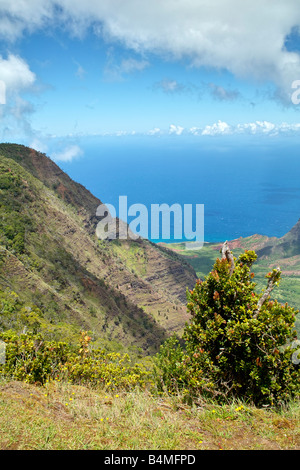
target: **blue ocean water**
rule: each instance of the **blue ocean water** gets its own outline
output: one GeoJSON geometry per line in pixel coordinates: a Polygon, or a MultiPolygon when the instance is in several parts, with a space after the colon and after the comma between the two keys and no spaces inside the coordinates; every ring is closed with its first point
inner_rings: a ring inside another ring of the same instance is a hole
{"type": "MultiPolygon", "coordinates": [[[[288,232],[300,217],[300,166],[299,141],[290,139],[245,137],[241,138],[208,138],[176,136],[154,138],[154,137],[125,136],[119,137],[86,138],[79,143],[84,152],[83,156],[71,162],[58,163],[74,180],[80,182],[103,202],[113,204],[118,213],[119,196],[127,196],[128,206],[136,203],[143,204],[150,210],[151,204],[193,204],[204,204],[204,238],[206,242],[223,241],[251,235],[255,233],[279,237],[288,232]]],[[[149,236],[151,240],[150,220],[149,236]]]]}

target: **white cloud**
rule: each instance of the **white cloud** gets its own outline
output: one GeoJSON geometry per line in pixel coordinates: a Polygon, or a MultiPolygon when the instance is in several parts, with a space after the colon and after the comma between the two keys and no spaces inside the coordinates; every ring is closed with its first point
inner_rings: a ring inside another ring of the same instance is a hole
{"type": "Polygon", "coordinates": [[[155,127],[155,128],[152,129],[147,132],[148,135],[158,135],[162,133],[160,132],[162,132],[160,128],[155,127]]]}
{"type": "Polygon", "coordinates": [[[7,93],[15,92],[19,92],[22,90],[27,89],[33,85],[36,79],[35,75],[30,69],[28,65],[25,60],[18,56],[11,54],[10,53],[7,59],[5,59],[0,55],[0,78],[5,84],[6,89],[7,93]]]}
{"type": "Polygon", "coordinates": [[[32,131],[29,118],[35,110],[35,106],[21,95],[25,92],[34,91],[36,77],[24,59],[16,55],[9,54],[7,58],[0,57],[0,81],[1,85],[0,108],[0,117],[1,121],[0,136],[1,141],[9,139],[17,135],[19,136],[32,134],[32,131]]]}
{"type": "Polygon", "coordinates": [[[285,37],[295,25],[300,24],[300,13],[298,0],[263,2],[259,0],[226,0],[189,0],[178,0],[175,7],[172,0],[146,2],[131,0],[125,2],[117,0],[88,1],[83,3],[79,0],[65,0],[60,3],[65,6],[65,11],[74,18],[91,17],[101,20],[101,33],[109,40],[121,41],[128,47],[140,52],[153,52],[175,58],[188,58],[193,66],[206,66],[226,69],[239,77],[272,81],[283,90],[279,97],[290,95],[291,82],[300,76],[300,59],[297,53],[287,51],[284,46],[285,37]]]}
{"type": "Polygon", "coordinates": [[[169,127],[169,134],[172,134],[181,135],[184,130],[184,128],[180,126],[178,126],[171,124],[169,127]]]}
{"type": "Polygon", "coordinates": [[[236,130],[239,131],[244,132],[248,132],[253,134],[260,133],[265,133],[265,134],[277,132],[280,130],[280,126],[277,126],[273,123],[266,121],[254,121],[256,122],[252,122],[238,125],[236,130]]]}
{"type": "Polygon", "coordinates": [[[59,152],[54,152],[51,156],[51,158],[55,161],[69,162],[76,158],[80,157],[83,153],[81,149],[78,145],[70,145],[63,150],[59,152]]]}
{"type": "Polygon", "coordinates": [[[34,138],[30,144],[29,147],[39,152],[46,153],[48,149],[48,145],[40,140],[36,137],[34,137],[34,138]]]}
{"type": "Polygon", "coordinates": [[[218,122],[211,125],[206,125],[202,132],[202,135],[215,135],[228,134],[232,132],[231,127],[225,122],[219,120],[218,122]]]}
{"type": "Polygon", "coordinates": [[[278,130],[282,133],[286,133],[293,132],[293,133],[298,132],[300,131],[300,123],[286,124],[288,123],[283,122],[278,126],[278,130]]]}
{"type": "MultiPolygon", "coordinates": [[[[280,135],[283,136],[300,135],[300,122],[291,123],[283,122],[277,124],[267,121],[257,121],[235,124],[230,124],[220,120],[215,123],[206,125],[201,127],[195,126],[190,128],[186,128],[172,124],[166,129],[155,127],[143,133],[126,130],[121,130],[113,132],[95,133],[83,135],[81,137],[97,136],[102,137],[125,137],[146,135],[152,137],[158,136],[162,137],[171,135],[178,136],[185,136],[190,135],[200,139],[209,136],[220,136],[247,135],[268,136],[272,137],[280,135]]],[[[56,161],[70,161],[83,155],[83,152],[79,146],[74,144],[68,144],[66,140],[63,146],[61,142],[57,144],[50,142],[58,137],[54,135],[49,135],[45,138],[37,133],[27,142],[29,146],[41,152],[48,152],[52,159],[56,161]],[[58,148],[55,152],[51,152],[51,149],[58,148]]],[[[67,135],[67,139],[75,137],[72,135],[67,135]]]]}
{"type": "Polygon", "coordinates": [[[108,49],[107,56],[107,60],[106,65],[104,71],[104,77],[111,81],[122,81],[125,75],[131,74],[135,72],[141,72],[150,65],[148,61],[144,59],[137,59],[133,57],[126,58],[121,60],[119,63],[114,56],[114,51],[112,47],[108,49]]]}
{"type": "Polygon", "coordinates": [[[128,74],[137,71],[141,71],[148,67],[150,63],[146,60],[139,60],[132,58],[128,58],[130,59],[125,59],[121,61],[120,68],[120,72],[128,74]]]}
{"type": "Polygon", "coordinates": [[[54,18],[55,0],[12,0],[1,0],[0,7],[0,35],[6,40],[12,41],[16,39],[26,32],[32,32],[45,26],[49,20],[53,20],[54,18]]]}
{"type": "Polygon", "coordinates": [[[223,135],[242,134],[263,135],[276,136],[274,135],[294,134],[300,132],[300,123],[288,123],[284,122],[277,124],[267,121],[257,121],[245,123],[239,123],[236,125],[231,125],[220,120],[218,122],[213,124],[204,126],[204,128],[198,127],[191,127],[188,132],[193,135],[198,136],[210,136],[223,135]]]}
{"type": "Polygon", "coordinates": [[[195,126],[189,129],[189,133],[193,134],[194,135],[199,135],[201,132],[201,128],[195,126]]]}
{"type": "MultiPolygon", "coordinates": [[[[225,69],[238,76],[251,79],[273,81],[282,91],[278,96],[290,94],[291,82],[300,77],[300,59],[298,54],[285,49],[285,39],[294,27],[300,24],[299,0],[275,0],[262,2],[258,0],[191,0],[163,0],[153,0],[149,2],[138,0],[84,0],[29,0],[1,0],[0,11],[0,34],[5,38],[15,38],[21,34],[45,27],[49,28],[60,24],[69,29],[71,33],[81,36],[88,27],[92,27],[95,33],[102,36],[110,43],[121,42],[127,47],[139,53],[156,53],[168,58],[187,58],[192,65],[225,69]]],[[[133,64],[122,64],[130,68],[133,64]]]]}
{"type": "Polygon", "coordinates": [[[135,130],[131,131],[119,130],[113,133],[110,133],[110,135],[113,135],[119,137],[134,135],[136,135],[136,131],[135,130]]]}
{"type": "Polygon", "coordinates": [[[164,79],[154,84],[154,89],[159,89],[168,94],[179,93],[186,91],[187,91],[187,87],[183,84],[178,82],[178,81],[170,79],[164,79]]]}
{"type": "Polygon", "coordinates": [[[215,99],[223,101],[233,101],[237,99],[241,96],[239,92],[236,90],[225,89],[225,88],[219,85],[217,85],[213,83],[208,83],[208,88],[211,94],[215,99]]]}

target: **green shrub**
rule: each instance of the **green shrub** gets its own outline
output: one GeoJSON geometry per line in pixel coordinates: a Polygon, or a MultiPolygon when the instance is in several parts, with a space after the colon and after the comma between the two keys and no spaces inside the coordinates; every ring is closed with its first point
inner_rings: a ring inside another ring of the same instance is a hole
{"type": "Polygon", "coordinates": [[[66,343],[44,341],[41,335],[28,335],[24,334],[18,335],[11,331],[0,334],[0,339],[6,343],[6,359],[0,370],[4,374],[12,377],[12,378],[30,383],[36,383],[43,384],[45,381],[55,377],[61,371],[61,364],[64,364],[70,355],[70,349],[66,343]]]}
{"type": "Polygon", "coordinates": [[[28,202],[32,199],[20,175],[16,174],[9,168],[0,163],[0,237],[1,241],[8,249],[12,249],[16,254],[23,254],[25,250],[25,234],[33,231],[34,229],[32,217],[27,215],[26,214],[28,202]]]}
{"type": "Polygon", "coordinates": [[[291,360],[294,350],[290,345],[295,337],[294,323],[296,311],[289,306],[270,301],[269,292],[280,280],[280,271],[275,269],[267,274],[268,286],[266,293],[257,294],[250,269],[257,256],[253,251],[247,251],[237,259],[224,257],[217,260],[211,273],[202,281],[197,281],[195,288],[187,293],[188,301],[187,307],[192,317],[190,323],[185,327],[183,338],[185,343],[183,348],[171,339],[161,349],[158,359],[162,380],[170,386],[180,388],[191,396],[205,395],[223,401],[234,397],[248,400],[258,405],[281,404],[299,393],[299,372],[291,360]]]}
{"type": "Polygon", "coordinates": [[[136,386],[143,386],[149,378],[150,374],[145,367],[140,364],[131,365],[131,361],[128,354],[122,354],[113,352],[109,353],[101,348],[91,349],[89,345],[91,339],[86,332],[81,332],[80,347],[67,363],[63,366],[64,374],[73,383],[87,384],[99,386],[104,386],[108,388],[122,388],[129,389],[136,386]]]}
{"type": "Polygon", "coordinates": [[[61,380],[73,383],[112,388],[130,389],[137,386],[144,386],[150,379],[150,372],[140,364],[131,364],[128,354],[108,353],[102,349],[91,349],[89,343],[91,338],[85,332],[81,333],[79,345],[73,347],[63,342],[45,341],[41,334],[24,334],[18,335],[11,330],[0,334],[0,340],[6,343],[6,356],[5,363],[0,366],[0,372],[15,379],[31,383],[43,384],[47,381],[54,380],[61,380]]]}
{"type": "Polygon", "coordinates": [[[155,368],[155,374],[158,380],[158,386],[161,391],[164,387],[169,390],[174,388],[182,390],[185,382],[184,378],[185,372],[183,364],[184,353],[182,348],[176,335],[173,335],[160,347],[160,351],[156,358],[156,364],[158,368],[155,368]]]}

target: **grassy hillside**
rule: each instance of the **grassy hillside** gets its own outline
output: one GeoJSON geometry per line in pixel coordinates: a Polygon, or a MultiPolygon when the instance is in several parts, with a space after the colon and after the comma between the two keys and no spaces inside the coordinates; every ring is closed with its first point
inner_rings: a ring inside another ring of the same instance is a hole
{"type": "Polygon", "coordinates": [[[180,397],[168,394],[158,396],[148,391],[133,390],[128,392],[97,390],[77,385],[54,381],[41,388],[28,384],[0,379],[0,450],[23,450],[113,450],[238,450],[300,450],[300,422],[299,405],[295,403],[285,410],[279,411],[259,409],[241,402],[221,406],[206,402],[199,403],[192,406],[182,404],[180,397]]]}
{"type": "Polygon", "coordinates": [[[22,301],[35,305],[42,310],[50,338],[72,341],[81,329],[88,330],[96,342],[108,348],[140,348],[146,353],[153,353],[171,332],[180,332],[188,318],[186,311],[185,290],[195,284],[196,275],[193,269],[172,252],[158,247],[145,240],[127,241],[98,241],[94,230],[97,224],[96,209],[101,202],[80,185],[74,182],[44,155],[19,145],[0,144],[0,289],[16,292],[22,301]]]}

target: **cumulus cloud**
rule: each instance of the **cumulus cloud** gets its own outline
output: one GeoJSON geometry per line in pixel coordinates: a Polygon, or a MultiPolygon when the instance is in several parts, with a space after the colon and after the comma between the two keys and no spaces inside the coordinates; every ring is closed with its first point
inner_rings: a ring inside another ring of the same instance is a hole
{"type": "Polygon", "coordinates": [[[10,53],[6,59],[0,56],[0,80],[5,83],[6,92],[8,93],[19,92],[26,89],[30,88],[34,84],[36,77],[34,73],[30,69],[28,65],[25,60],[18,56],[11,54],[10,53]]]}
{"type": "Polygon", "coordinates": [[[0,113],[1,123],[0,138],[3,140],[10,139],[12,136],[25,134],[27,135],[32,133],[30,122],[30,117],[35,110],[35,106],[22,96],[24,92],[32,91],[36,81],[36,77],[24,59],[16,55],[9,54],[7,58],[0,56],[0,113]]]}
{"type": "Polygon", "coordinates": [[[255,134],[260,133],[268,134],[271,133],[277,133],[279,129],[280,130],[281,126],[277,126],[273,123],[266,121],[256,121],[251,123],[239,124],[236,129],[238,133],[239,131],[244,132],[255,134]]]}
{"type": "Polygon", "coordinates": [[[0,37],[6,40],[13,41],[15,40],[26,32],[33,32],[45,26],[49,21],[52,22],[55,16],[55,11],[57,2],[53,0],[25,0],[1,0],[0,7],[0,37]]]}
{"type": "Polygon", "coordinates": [[[284,122],[277,124],[267,121],[260,121],[256,120],[258,121],[242,124],[238,124],[235,128],[235,132],[239,133],[262,134],[273,136],[278,135],[284,135],[296,134],[300,132],[300,123],[288,123],[284,122]]]}
{"type": "Polygon", "coordinates": [[[183,127],[179,126],[178,126],[171,124],[169,128],[169,134],[181,135],[183,133],[184,129],[183,127]]]}
{"type": "Polygon", "coordinates": [[[147,134],[152,136],[155,135],[160,135],[162,132],[160,128],[156,127],[152,129],[147,132],[147,134]]]}
{"type": "Polygon", "coordinates": [[[202,132],[202,135],[221,135],[228,134],[232,132],[231,126],[227,124],[227,123],[220,120],[218,122],[211,125],[206,125],[202,132]]]}
{"type": "Polygon", "coordinates": [[[193,126],[193,127],[189,129],[189,133],[193,134],[194,135],[199,135],[203,132],[202,131],[200,127],[193,126]]]}
{"type": "Polygon", "coordinates": [[[288,123],[284,122],[277,124],[267,121],[260,121],[258,120],[253,122],[241,123],[234,125],[229,124],[218,119],[218,122],[201,127],[192,127],[188,129],[188,133],[197,136],[210,136],[225,135],[240,134],[263,135],[275,136],[278,135],[288,135],[298,133],[300,132],[300,123],[288,123]]]}
{"type": "Polygon", "coordinates": [[[134,0],[124,2],[117,0],[104,0],[100,2],[89,1],[84,3],[78,0],[65,0],[61,2],[69,16],[92,16],[101,22],[101,34],[110,40],[122,41],[126,46],[138,52],[152,52],[178,59],[187,58],[193,66],[215,67],[219,69],[225,69],[239,77],[261,80],[274,81],[282,92],[274,95],[282,99],[289,98],[291,82],[300,76],[300,61],[298,53],[285,50],[285,39],[295,25],[300,23],[300,13],[298,1],[292,0],[285,2],[274,0],[270,3],[257,0],[244,0],[241,4],[240,0],[192,0],[188,2],[184,0],[178,0],[175,8],[172,0],[163,1],[155,0],[147,3],[134,0]]]}
{"type": "Polygon", "coordinates": [[[83,153],[81,149],[78,145],[70,145],[58,152],[54,152],[51,156],[51,158],[55,161],[66,162],[70,162],[76,158],[80,157],[83,153]]]}
{"type": "Polygon", "coordinates": [[[100,2],[93,0],[46,0],[42,2],[38,0],[2,0],[0,8],[0,34],[6,38],[14,38],[25,32],[60,24],[79,36],[89,28],[110,42],[122,43],[126,47],[140,53],[155,53],[167,58],[188,59],[191,65],[196,66],[214,67],[220,70],[225,69],[237,76],[258,80],[272,81],[284,92],[276,95],[281,98],[290,93],[291,82],[300,77],[300,59],[298,53],[288,50],[285,46],[286,38],[296,25],[300,25],[300,12],[298,0],[263,2],[259,0],[199,0],[177,0],[175,4],[173,0],[153,0],[149,2],[137,0],[104,0],[100,2]]]}

